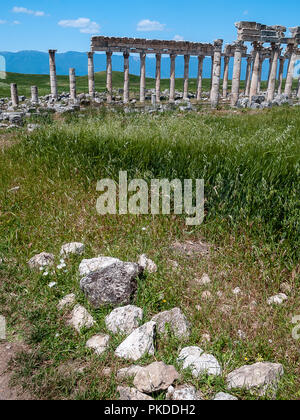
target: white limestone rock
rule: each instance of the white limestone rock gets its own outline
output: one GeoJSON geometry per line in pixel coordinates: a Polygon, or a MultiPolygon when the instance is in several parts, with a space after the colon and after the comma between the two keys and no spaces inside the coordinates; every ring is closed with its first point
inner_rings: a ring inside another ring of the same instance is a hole
{"type": "Polygon", "coordinates": [[[39,254],[38,254],[31,258],[28,262],[30,269],[37,269],[53,265],[54,261],[55,258],[53,254],[44,252],[43,252],[39,254]]]}
{"type": "Polygon", "coordinates": [[[142,309],[132,305],[128,305],[128,306],[117,308],[110,313],[105,319],[105,323],[108,330],[115,334],[131,334],[135,329],[139,327],[140,322],[143,318],[143,311],[142,309]]]}
{"type": "Polygon", "coordinates": [[[144,254],[139,257],[138,264],[147,272],[152,273],[156,273],[158,269],[156,264],[144,254]]]}
{"type": "Polygon", "coordinates": [[[174,366],[170,365],[169,366],[162,362],[155,362],[141,369],[140,368],[135,376],[134,381],[134,386],[141,392],[148,393],[152,393],[158,391],[163,391],[168,389],[175,381],[179,379],[179,375],[174,366]]]}
{"type": "Polygon", "coordinates": [[[186,401],[201,400],[201,398],[195,387],[190,385],[184,384],[185,385],[180,385],[175,388],[172,386],[169,387],[168,390],[166,397],[166,400],[181,401],[186,401]]]}
{"type": "Polygon", "coordinates": [[[234,389],[236,388],[249,390],[261,396],[265,395],[265,394],[269,388],[276,391],[277,387],[280,377],[284,374],[284,370],[282,364],[277,364],[266,362],[262,362],[251,365],[247,365],[235,370],[228,375],[226,380],[228,389],[234,389]]]}
{"type": "Polygon", "coordinates": [[[237,401],[238,399],[230,394],[222,392],[216,394],[214,400],[215,401],[237,401]]]}
{"type": "Polygon", "coordinates": [[[123,387],[119,386],[117,389],[120,395],[120,400],[123,401],[131,400],[134,401],[150,401],[154,400],[153,398],[149,396],[138,391],[137,389],[128,387],[123,387]]]}
{"type": "Polygon", "coordinates": [[[194,377],[198,377],[204,374],[215,376],[221,375],[222,371],[221,367],[216,358],[212,355],[204,353],[204,351],[200,348],[195,346],[193,347],[187,347],[183,349],[180,353],[178,358],[178,362],[182,362],[183,369],[187,369],[190,368],[194,377]]]}
{"type": "Polygon", "coordinates": [[[200,279],[196,279],[196,283],[200,285],[201,286],[209,285],[211,283],[211,279],[209,278],[208,274],[205,273],[200,279]]]}
{"type": "Polygon", "coordinates": [[[79,266],[79,272],[80,276],[86,276],[93,272],[107,267],[117,262],[120,262],[120,260],[115,258],[109,257],[102,257],[104,256],[96,258],[90,259],[83,259],[79,266]]]}
{"type": "Polygon", "coordinates": [[[154,354],[154,344],[156,329],[156,322],[148,322],[139,328],[133,331],[119,346],[115,352],[115,356],[129,360],[137,361],[142,357],[147,354],[152,355],[154,354]]]}
{"type": "Polygon", "coordinates": [[[151,320],[157,324],[157,331],[162,334],[166,332],[169,328],[174,334],[177,338],[184,339],[188,339],[190,335],[190,329],[189,324],[185,316],[181,311],[180,308],[174,308],[174,309],[167,311],[162,312],[156,315],[151,320]]]}
{"type": "Polygon", "coordinates": [[[66,323],[71,326],[78,332],[80,332],[80,331],[83,327],[88,329],[93,327],[95,323],[94,319],[93,318],[88,312],[85,308],[80,305],[76,305],[73,310],[71,314],[71,319],[66,323]]]}
{"type": "Polygon", "coordinates": [[[58,310],[62,310],[73,305],[76,301],[76,297],[75,294],[72,293],[67,295],[59,301],[58,305],[57,306],[58,310]]]}
{"type": "Polygon", "coordinates": [[[287,295],[283,294],[285,293],[280,293],[280,294],[270,297],[267,301],[267,302],[269,306],[274,305],[280,305],[285,301],[288,299],[287,295]]]}
{"type": "Polygon", "coordinates": [[[61,256],[76,255],[81,255],[83,254],[85,249],[85,245],[83,243],[73,242],[74,243],[70,243],[64,244],[61,248],[60,254],[61,256]]]}
{"type": "Polygon", "coordinates": [[[117,380],[120,381],[126,380],[130,378],[134,378],[138,372],[142,369],[142,367],[138,365],[134,365],[118,370],[117,375],[117,380]]]}
{"type": "Polygon", "coordinates": [[[87,341],[86,346],[86,347],[94,350],[96,355],[100,355],[105,352],[108,347],[110,338],[108,335],[106,335],[99,334],[92,337],[87,341]]]}

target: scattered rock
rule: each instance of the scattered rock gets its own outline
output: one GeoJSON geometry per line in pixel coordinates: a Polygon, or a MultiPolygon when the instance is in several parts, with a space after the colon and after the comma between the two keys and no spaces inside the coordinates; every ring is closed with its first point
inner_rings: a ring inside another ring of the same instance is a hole
{"type": "Polygon", "coordinates": [[[112,311],[105,319],[105,323],[108,330],[115,334],[119,333],[122,334],[130,334],[134,330],[140,326],[140,322],[143,318],[143,311],[142,309],[132,305],[129,305],[124,307],[118,308],[112,311]]]}
{"type": "Polygon", "coordinates": [[[211,341],[211,336],[208,334],[203,334],[202,336],[202,340],[203,342],[210,343],[211,341]]]}
{"type": "Polygon", "coordinates": [[[154,400],[153,398],[149,396],[138,391],[137,389],[128,387],[123,387],[119,386],[117,389],[120,395],[120,400],[127,401],[125,400],[142,401],[154,400]]]}
{"type": "Polygon", "coordinates": [[[237,402],[238,398],[235,397],[230,394],[222,392],[221,392],[217,394],[216,395],[214,399],[214,401],[223,401],[228,400],[228,401],[232,400],[230,401],[236,400],[237,402]]]}
{"type": "Polygon", "coordinates": [[[194,386],[186,385],[187,384],[184,385],[180,385],[175,388],[172,386],[169,387],[168,390],[166,397],[166,400],[181,401],[203,400],[199,394],[194,386]]]}
{"type": "Polygon", "coordinates": [[[58,305],[57,306],[58,310],[61,310],[67,307],[69,307],[76,303],[76,299],[75,294],[71,294],[67,295],[59,301],[58,305]]]}
{"type": "Polygon", "coordinates": [[[174,309],[160,313],[156,315],[151,320],[157,324],[157,331],[162,334],[166,332],[169,327],[176,337],[181,338],[188,339],[190,335],[189,324],[185,316],[178,307],[174,309]]]}
{"type": "Polygon", "coordinates": [[[254,392],[261,396],[265,394],[269,388],[276,390],[280,378],[284,372],[283,366],[280,364],[275,364],[267,362],[262,363],[258,363],[251,365],[247,365],[233,371],[227,377],[227,383],[228,389],[232,389],[237,388],[249,390],[254,392]]]}
{"type": "Polygon", "coordinates": [[[119,346],[116,350],[115,353],[118,357],[135,361],[139,360],[143,356],[147,354],[154,355],[154,344],[156,329],[156,322],[148,322],[139,328],[133,331],[130,336],[125,339],[119,346]]]}
{"type": "Polygon", "coordinates": [[[53,265],[54,261],[54,255],[49,253],[43,252],[41,253],[36,255],[29,260],[28,264],[31,269],[39,269],[39,268],[53,265]]]}
{"type": "Polygon", "coordinates": [[[78,255],[82,255],[83,254],[85,249],[85,245],[81,243],[75,242],[74,243],[70,243],[64,244],[61,248],[60,255],[62,256],[66,256],[72,254],[78,255]]]}
{"type": "Polygon", "coordinates": [[[134,378],[138,372],[142,369],[142,367],[138,365],[134,365],[118,370],[117,375],[117,380],[120,381],[126,380],[130,378],[134,378]]]}
{"type": "Polygon", "coordinates": [[[200,278],[202,279],[196,279],[196,283],[200,285],[200,286],[204,286],[210,284],[211,282],[211,280],[207,274],[202,274],[204,275],[200,278]]]}
{"type": "Polygon", "coordinates": [[[116,263],[116,262],[120,262],[120,260],[115,258],[109,257],[97,257],[99,258],[87,259],[83,259],[79,266],[79,270],[80,276],[86,276],[95,271],[100,270],[116,263]]]}
{"type": "Polygon", "coordinates": [[[151,393],[158,391],[162,391],[167,390],[169,386],[179,379],[179,375],[174,366],[169,366],[161,362],[154,362],[148,366],[144,367],[137,372],[134,379],[134,385],[140,392],[151,393]]]}
{"type": "Polygon", "coordinates": [[[109,368],[104,368],[102,371],[103,376],[108,378],[111,377],[112,373],[112,369],[108,367],[109,368]]]}
{"type": "Polygon", "coordinates": [[[98,308],[104,305],[109,304],[117,305],[122,304],[129,304],[137,289],[137,278],[141,272],[141,267],[137,264],[128,262],[126,263],[119,261],[91,273],[80,281],[80,286],[93,307],[98,308]]]}
{"type": "Polygon", "coordinates": [[[201,298],[204,300],[211,300],[212,298],[212,293],[209,291],[205,291],[201,294],[201,298]]]}
{"type": "Polygon", "coordinates": [[[293,289],[291,285],[288,283],[282,283],[280,286],[280,290],[284,293],[286,294],[287,293],[291,293],[293,289]]]}
{"type": "Polygon", "coordinates": [[[242,292],[242,290],[238,287],[233,290],[233,294],[236,295],[236,296],[241,294],[242,292]]]}
{"type": "Polygon", "coordinates": [[[187,369],[190,368],[194,377],[198,377],[203,374],[213,375],[216,376],[221,375],[222,370],[217,360],[213,355],[207,354],[200,348],[195,346],[196,347],[186,347],[181,351],[177,360],[183,363],[183,369],[187,369]]]}
{"type": "Polygon", "coordinates": [[[172,245],[172,249],[180,254],[191,256],[199,255],[202,256],[207,256],[209,255],[211,246],[209,244],[199,241],[197,242],[187,241],[183,243],[176,242],[172,245]]]}
{"type": "Polygon", "coordinates": [[[252,300],[249,306],[249,309],[252,311],[256,310],[257,306],[257,302],[253,300],[253,302],[252,300]]]}
{"type": "Polygon", "coordinates": [[[86,344],[86,347],[90,348],[94,350],[95,350],[95,354],[100,355],[105,352],[108,346],[110,338],[108,335],[104,335],[98,334],[89,339],[86,344]]]}
{"type": "Polygon", "coordinates": [[[280,293],[280,294],[270,297],[267,301],[268,305],[280,305],[289,298],[283,293],[280,293]]]}
{"type": "Polygon", "coordinates": [[[88,329],[93,327],[95,323],[94,319],[93,318],[88,312],[85,308],[80,305],[76,305],[73,310],[71,314],[71,319],[66,323],[69,325],[73,327],[77,332],[81,332],[80,331],[83,327],[88,329]]]}
{"type": "Polygon", "coordinates": [[[138,263],[146,272],[152,273],[156,273],[158,269],[156,264],[144,254],[140,256],[138,263]]]}
{"type": "Polygon", "coordinates": [[[238,337],[242,340],[246,340],[247,336],[246,333],[241,330],[238,330],[237,333],[238,337]]]}

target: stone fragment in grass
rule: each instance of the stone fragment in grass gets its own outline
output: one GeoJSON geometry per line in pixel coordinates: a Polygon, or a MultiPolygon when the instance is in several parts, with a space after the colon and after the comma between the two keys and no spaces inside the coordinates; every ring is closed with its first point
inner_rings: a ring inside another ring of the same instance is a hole
{"type": "Polygon", "coordinates": [[[205,273],[200,279],[196,279],[196,283],[201,286],[203,286],[207,285],[211,283],[211,280],[207,274],[205,273]]]}
{"type": "Polygon", "coordinates": [[[105,323],[108,330],[115,334],[119,333],[122,334],[130,334],[134,330],[140,326],[140,322],[143,318],[143,311],[142,309],[132,305],[128,305],[128,306],[117,308],[110,313],[105,319],[105,323]]]}
{"type": "Polygon", "coordinates": [[[208,256],[210,252],[211,246],[209,244],[202,242],[200,240],[196,242],[190,241],[186,241],[182,243],[178,242],[173,243],[172,247],[171,247],[175,252],[191,257],[198,255],[196,256],[208,256]]]}
{"type": "Polygon", "coordinates": [[[216,358],[212,355],[204,353],[202,349],[198,347],[194,346],[195,347],[186,347],[181,351],[177,360],[182,363],[183,370],[190,368],[194,377],[198,377],[204,374],[215,376],[221,375],[222,371],[221,367],[216,358]]]}
{"type": "Polygon", "coordinates": [[[202,299],[205,300],[211,300],[212,298],[212,293],[209,291],[207,290],[203,292],[201,296],[202,299]]]}
{"type": "Polygon", "coordinates": [[[118,347],[115,352],[116,356],[128,360],[138,361],[142,357],[147,354],[152,355],[154,354],[154,345],[156,330],[156,323],[152,322],[148,322],[142,326],[132,332],[118,347]]]}
{"type": "Polygon", "coordinates": [[[86,346],[86,347],[94,350],[96,355],[100,355],[105,352],[108,347],[108,346],[110,338],[108,335],[106,335],[99,334],[92,337],[87,341],[86,346]]]}
{"type": "Polygon", "coordinates": [[[156,273],[158,269],[156,264],[144,254],[139,257],[138,263],[143,269],[144,270],[149,273],[156,273]]]}
{"type": "Polygon", "coordinates": [[[280,290],[284,293],[286,294],[287,293],[291,293],[293,289],[291,285],[288,283],[282,283],[280,286],[280,290]]]}
{"type": "Polygon", "coordinates": [[[104,268],[93,272],[81,279],[80,286],[92,306],[96,308],[110,304],[114,305],[129,304],[137,289],[137,279],[140,274],[142,269],[138,264],[127,262],[125,263],[120,261],[109,265],[104,268]]]}
{"type": "Polygon", "coordinates": [[[71,243],[64,244],[61,248],[60,255],[63,256],[67,256],[72,254],[77,255],[81,255],[83,254],[85,249],[85,245],[81,243],[75,242],[71,243]]]}
{"type": "Polygon", "coordinates": [[[141,392],[147,393],[151,393],[159,391],[165,391],[180,377],[174,366],[166,364],[162,362],[154,362],[148,366],[144,367],[137,372],[134,379],[134,386],[141,392]]]}
{"type": "Polygon", "coordinates": [[[147,401],[154,400],[153,398],[149,396],[138,391],[137,389],[128,387],[123,387],[119,386],[117,389],[120,395],[120,400],[127,401],[125,400],[142,401],[147,401]]]}
{"type": "Polygon", "coordinates": [[[117,375],[117,380],[120,381],[125,380],[130,378],[134,378],[138,372],[142,369],[142,367],[138,365],[134,365],[118,370],[117,375]]]}
{"type": "Polygon", "coordinates": [[[216,393],[214,400],[215,401],[235,401],[233,400],[237,401],[239,399],[235,397],[230,394],[222,392],[221,392],[217,394],[216,393]]]}
{"type": "Polygon", "coordinates": [[[280,305],[289,298],[283,293],[280,293],[280,294],[270,297],[267,301],[268,305],[280,305]]]}
{"type": "Polygon", "coordinates": [[[79,270],[80,276],[86,276],[93,272],[107,267],[116,263],[116,262],[120,262],[120,260],[115,258],[109,257],[102,257],[104,256],[96,258],[90,259],[83,259],[79,266],[79,270]]]}
{"type": "Polygon", "coordinates": [[[238,296],[239,295],[242,293],[242,290],[238,287],[236,288],[232,291],[234,295],[238,296]]]}
{"type": "Polygon", "coordinates": [[[181,401],[197,400],[201,400],[202,399],[194,386],[189,385],[185,384],[186,385],[180,385],[175,388],[172,386],[169,387],[168,390],[166,397],[166,400],[181,401]]]}
{"type": "Polygon", "coordinates": [[[180,308],[174,308],[174,309],[167,311],[162,312],[156,315],[151,320],[157,324],[157,331],[162,334],[168,331],[168,327],[172,331],[177,338],[183,339],[188,339],[190,335],[190,328],[189,323],[186,318],[184,314],[181,312],[180,308]]]}
{"type": "Polygon", "coordinates": [[[95,323],[94,319],[93,318],[88,312],[85,308],[80,305],[76,305],[73,310],[71,314],[70,320],[66,323],[69,325],[73,327],[78,333],[82,328],[86,328],[88,329],[93,327],[95,323]]]}
{"type": "Polygon", "coordinates": [[[54,255],[50,253],[43,252],[41,253],[36,255],[29,260],[28,264],[31,269],[37,269],[53,265],[54,261],[54,255]]]}
{"type": "Polygon", "coordinates": [[[284,370],[282,364],[277,364],[266,362],[260,363],[262,362],[251,365],[247,365],[235,370],[228,375],[226,380],[228,389],[233,389],[237,388],[242,389],[249,390],[255,394],[257,394],[261,396],[265,395],[268,390],[276,391],[280,377],[284,374],[284,370]]]}
{"type": "Polygon", "coordinates": [[[76,299],[75,294],[72,293],[67,295],[59,301],[58,305],[57,306],[58,310],[61,310],[67,307],[69,307],[75,304],[76,299]]]}

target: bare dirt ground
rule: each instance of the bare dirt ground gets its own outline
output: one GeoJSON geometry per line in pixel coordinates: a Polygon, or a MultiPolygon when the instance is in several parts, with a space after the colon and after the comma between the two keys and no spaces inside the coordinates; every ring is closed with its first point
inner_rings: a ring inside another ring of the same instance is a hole
{"type": "Polygon", "coordinates": [[[9,368],[9,363],[12,358],[20,351],[24,349],[23,345],[19,343],[0,342],[0,401],[7,400],[30,400],[34,399],[28,393],[23,391],[21,386],[11,387],[10,382],[13,374],[9,368]]]}

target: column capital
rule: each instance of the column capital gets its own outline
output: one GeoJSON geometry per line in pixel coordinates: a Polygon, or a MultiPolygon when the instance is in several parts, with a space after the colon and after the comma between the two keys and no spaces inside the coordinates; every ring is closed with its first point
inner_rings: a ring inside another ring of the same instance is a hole
{"type": "Polygon", "coordinates": [[[88,58],[93,58],[94,54],[94,52],[90,51],[91,52],[87,52],[88,58]]]}
{"type": "Polygon", "coordinates": [[[235,41],[234,43],[235,51],[242,52],[243,49],[245,48],[244,41],[242,41],[238,40],[240,41],[235,41]]]}
{"type": "Polygon", "coordinates": [[[58,51],[54,49],[50,49],[48,50],[49,54],[54,54],[58,51]]]}
{"type": "Polygon", "coordinates": [[[171,59],[175,59],[177,56],[177,54],[175,53],[171,53],[170,56],[171,59]]]}
{"type": "Polygon", "coordinates": [[[106,51],[106,55],[107,57],[111,57],[113,54],[114,53],[110,51],[106,51]]]}
{"type": "Polygon", "coordinates": [[[123,52],[123,54],[124,58],[128,59],[130,55],[128,52],[123,52]]]}

